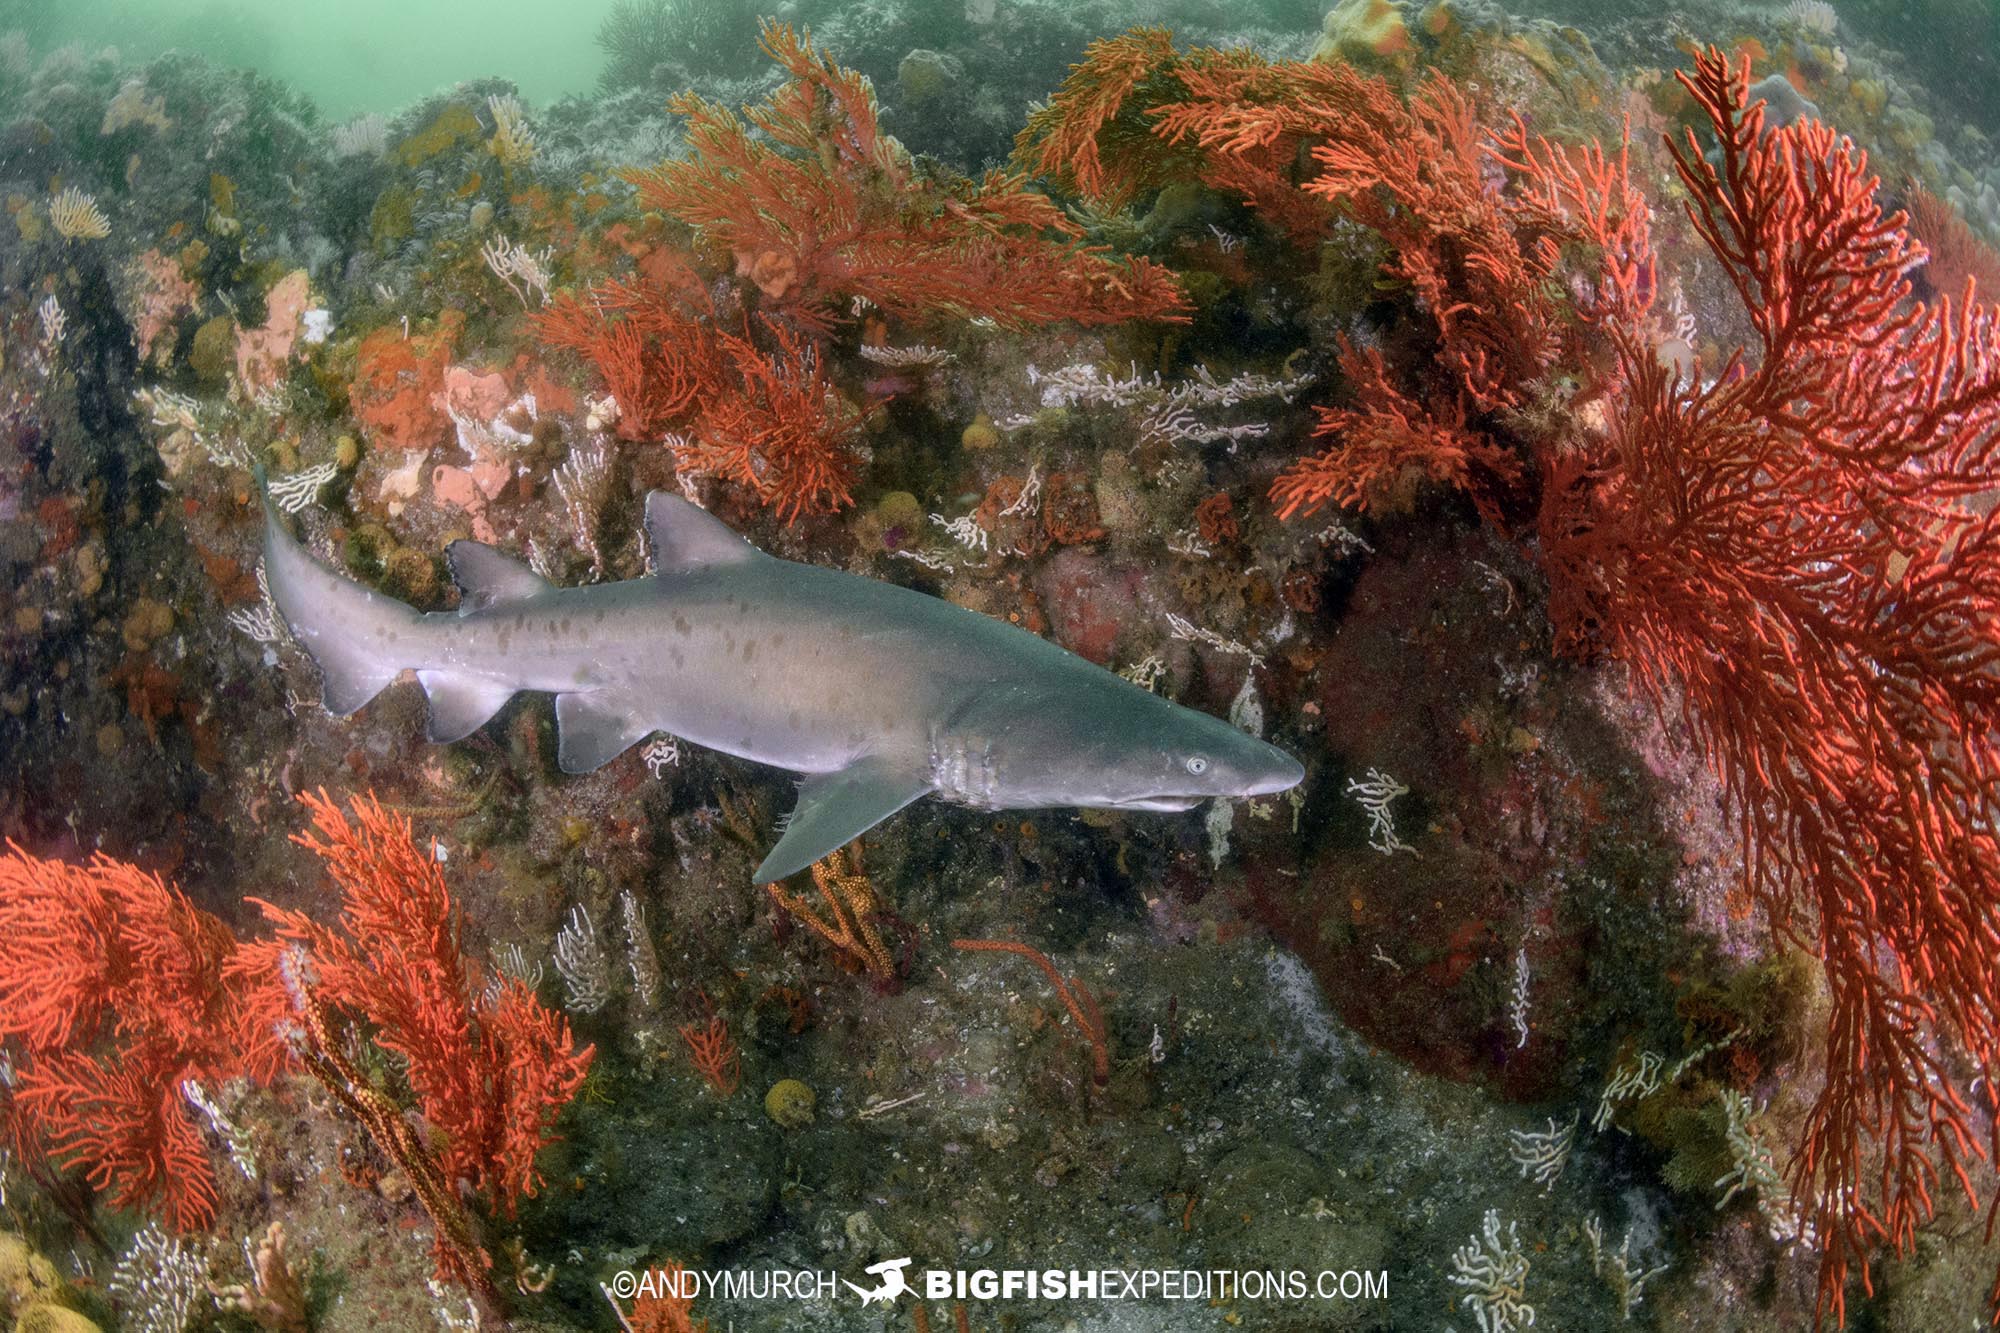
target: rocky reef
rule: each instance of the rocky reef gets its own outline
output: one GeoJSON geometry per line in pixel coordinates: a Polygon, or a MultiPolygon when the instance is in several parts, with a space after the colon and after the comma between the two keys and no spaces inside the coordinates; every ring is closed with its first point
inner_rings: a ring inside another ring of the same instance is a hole
{"type": "MultiPolygon", "coordinates": [[[[1662,395],[1742,375],[1776,344],[1702,228],[1700,161],[1712,134],[1694,57],[1746,71],[1772,126],[1825,120],[1866,150],[1893,233],[1926,247],[1882,321],[1917,320],[2000,274],[2000,152],[1911,62],[1817,4],[1568,25],[1469,0],[1234,7],[972,0],[952,7],[799,1],[761,30],[745,6],[625,2],[605,26],[602,88],[537,108],[498,78],[337,125],[276,82],[175,53],[144,62],[0,41],[0,793],[0,926],[0,1108],[14,1148],[0,1161],[0,1308],[20,1331],[213,1328],[1366,1329],[1413,1326],[1801,1328],[1836,1309],[1869,1328],[1931,1330],[1984,1311],[1994,1261],[1974,1223],[1993,1182],[1976,1146],[1931,1160],[1935,1206],[1828,1278],[1825,1201],[1799,1197],[1842,994],[1817,925],[1774,920],[1768,849],[1690,699],[1576,611],[1617,594],[1555,564],[1554,495],[1595,516],[1609,492],[1561,469],[1614,434],[1641,365],[1664,367],[1662,395]],[[1016,625],[1298,755],[1309,775],[1294,791],[1175,815],[916,804],[808,874],[758,890],[750,875],[793,799],[792,777],[657,735],[592,774],[561,773],[549,703],[523,695],[463,742],[432,747],[414,684],[336,719],[262,586],[260,473],[301,538],[330,568],[427,612],[458,605],[444,549],[463,537],[498,545],[564,586],[645,576],[644,496],[683,493],[774,554],[915,588],[1016,625]],[[904,1256],[923,1269],[1332,1273],[1332,1291],[1217,1286],[1189,1300],[906,1298],[886,1316],[837,1286],[797,1300],[635,1292],[632,1273],[867,1272],[904,1256]],[[1428,215],[1299,125],[1364,104],[1402,114],[1460,154],[1462,197],[1428,215]],[[31,1093],[88,1062],[100,1108],[57,1121],[31,1093]],[[1605,206],[1527,213],[1564,162],[1605,206]],[[1645,339],[1607,335],[1618,301],[1646,308],[1645,339]],[[1480,260],[1480,226],[1506,232],[1511,276],[1480,260]],[[94,874],[103,912],[66,910],[94,874]]],[[[1946,497],[1868,492],[1907,540],[1892,583],[1984,548],[1892,508],[1979,514],[1976,457],[1946,497]]],[[[1947,1025],[1922,1038],[1976,1130],[1976,1043],[1947,1025]]],[[[1905,1144],[1854,1131],[1878,1173],[1905,1144]]]]}

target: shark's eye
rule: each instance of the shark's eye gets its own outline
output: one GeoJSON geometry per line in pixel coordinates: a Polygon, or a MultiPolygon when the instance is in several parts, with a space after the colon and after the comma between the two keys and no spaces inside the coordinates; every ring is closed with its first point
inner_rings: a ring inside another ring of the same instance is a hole
{"type": "Polygon", "coordinates": [[[1185,768],[1191,775],[1199,776],[1206,772],[1209,766],[1209,762],[1205,757],[1198,755],[1188,757],[1185,761],[1185,768]]]}

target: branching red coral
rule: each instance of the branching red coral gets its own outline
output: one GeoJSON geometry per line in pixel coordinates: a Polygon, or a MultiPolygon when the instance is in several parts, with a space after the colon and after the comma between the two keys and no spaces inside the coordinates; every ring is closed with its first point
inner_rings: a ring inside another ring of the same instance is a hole
{"type": "Polygon", "coordinates": [[[1124,206],[1143,190],[1165,183],[1173,156],[1137,110],[1184,91],[1175,74],[1186,62],[1167,29],[1140,28],[1091,42],[1059,91],[1031,114],[1016,141],[1016,160],[1060,187],[1112,208],[1124,206]]]}
{"type": "Polygon", "coordinates": [[[689,93],[673,99],[673,109],[688,117],[689,156],[629,176],[645,205],[680,219],[733,257],[737,272],[761,290],[769,308],[817,330],[847,317],[857,297],[895,317],[980,316],[1012,329],[1063,320],[1088,325],[1183,317],[1187,301],[1166,271],[1142,258],[1123,263],[1079,243],[1077,225],[1018,176],[993,171],[977,184],[952,185],[920,174],[900,145],[880,133],[874,97],[862,75],[840,67],[787,26],[766,22],[761,45],[792,76],[789,82],[743,117],[689,93]]]}
{"type": "Polygon", "coordinates": [[[1916,255],[1899,216],[1883,216],[1862,154],[1817,122],[1769,130],[1748,97],[1748,72],[1711,50],[1683,80],[1716,131],[1720,152],[1711,160],[1693,137],[1672,147],[1695,225],[1738,291],[1759,344],[1703,383],[1672,373],[1633,327],[1615,330],[1621,383],[1602,444],[1552,467],[1541,530],[1564,643],[1624,659],[1662,708],[1678,702],[1725,781],[1742,821],[1754,888],[1777,928],[1818,948],[1834,997],[1823,1087],[1792,1169],[1824,1249],[1822,1307],[1842,1316],[1845,1275],[1880,1241],[1907,1250],[1943,1173],[1978,1201],[1967,1167],[1994,1150],[1992,1080],[2000,1068],[2000,857],[1990,815],[2000,794],[2000,521],[1984,498],[2000,481],[2000,335],[1990,308],[1914,305],[1905,276],[1916,255]],[[1972,1059],[1982,1089],[1977,1112],[1952,1074],[1954,1046],[1972,1059]]]}
{"type": "Polygon", "coordinates": [[[685,417],[703,397],[717,393],[718,358],[713,331],[713,309],[700,282],[691,269],[670,254],[652,265],[655,283],[645,286],[608,281],[584,296],[563,292],[534,317],[534,326],[545,342],[588,357],[619,405],[618,434],[626,440],[654,440],[685,417]]]}
{"type": "Polygon", "coordinates": [[[1294,242],[1316,245],[1342,215],[1378,234],[1389,248],[1385,272],[1405,288],[1430,327],[1429,373],[1418,384],[1402,380],[1380,350],[1340,339],[1340,361],[1351,391],[1348,405],[1320,409],[1315,437],[1329,444],[1281,473],[1272,496],[1286,517],[1313,512],[1330,500],[1359,508],[1406,501],[1424,477],[1467,491],[1491,518],[1525,472],[1519,450],[1494,429],[1492,417],[1526,407],[1536,381],[1570,356],[1577,317],[1553,298],[1574,250],[1588,250],[1593,289],[1580,293],[1576,313],[1595,322],[1650,301],[1652,284],[1645,201],[1627,181],[1625,156],[1591,150],[1572,158],[1529,136],[1517,119],[1509,133],[1483,134],[1468,96],[1448,79],[1434,75],[1407,101],[1386,81],[1338,63],[1272,62],[1246,50],[1176,52],[1161,34],[1140,32],[1097,44],[1017,142],[1017,154],[1043,173],[1112,202],[1160,182],[1161,143],[1192,156],[1182,167],[1210,188],[1239,197],[1294,242]]]}
{"type": "Polygon", "coordinates": [[[1407,397],[1391,383],[1384,359],[1375,349],[1358,350],[1343,340],[1340,361],[1352,392],[1351,406],[1313,408],[1319,422],[1313,436],[1335,441],[1326,449],[1292,463],[1273,483],[1270,494],[1281,518],[1312,514],[1329,502],[1363,512],[1376,506],[1407,507],[1420,481],[1443,483],[1472,495],[1487,516],[1497,518],[1496,488],[1512,484],[1523,474],[1518,456],[1486,433],[1468,429],[1464,406],[1448,398],[1432,409],[1407,397]]]}
{"type": "MultiPolygon", "coordinates": [[[[1423,476],[1467,490],[1491,518],[1523,468],[1510,447],[1469,423],[1523,406],[1530,384],[1561,359],[1569,323],[1548,290],[1561,256],[1544,201],[1504,192],[1483,158],[1482,137],[1469,99],[1451,81],[1434,75],[1407,104],[1387,82],[1343,66],[1265,64],[1241,52],[1183,73],[1187,98],[1155,109],[1160,136],[1196,143],[1212,156],[1205,178],[1219,188],[1234,188],[1269,215],[1296,217],[1299,197],[1319,198],[1380,235],[1391,251],[1384,271],[1406,287],[1432,328],[1434,373],[1423,387],[1398,385],[1381,353],[1341,338],[1341,364],[1351,387],[1352,405],[1320,409],[1315,437],[1333,443],[1285,470],[1272,489],[1282,515],[1311,512],[1330,499],[1361,508],[1409,497],[1412,481],[1423,476]],[[1277,164],[1295,159],[1304,148],[1319,171],[1294,189],[1278,173],[1277,164]]],[[[1335,210],[1322,210],[1321,230],[1335,210]]]]}
{"type": "Polygon", "coordinates": [[[1100,1090],[1109,1083],[1110,1057],[1106,1024],[1096,995],[1078,978],[1065,979],[1045,953],[1018,941],[977,939],[954,939],[951,947],[964,952],[1004,952],[1025,958],[1041,970],[1048,979],[1056,995],[1090,1045],[1093,1064],[1093,1081],[1100,1090]]]}
{"type": "Polygon", "coordinates": [[[727,1021],[716,1011],[704,995],[702,999],[707,1016],[705,1021],[678,1025],[677,1032],[688,1052],[691,1064],[717,1095],[726,1098],[734,1094],[741,1085],[742,1075],[740,1052],[733,1039],[727,1021]]]}
{"type": "Polygon", "coordinates": [[[507,1213],[538,1185],[534,1155],[550,1141],[553,1120],[579,1088],[594,1051],[574,1049],[567,1023],[515,978],[485,986],[463,954],[453,906],[436,861],[417,847],[407,822],[365,798],[346,816],[323,795],[306,798],[316,831],[294,839],[325,860],[344,893],[339,929],[260,903],[279,936],[247,944],[156,876],[101,856],[81,867],[35,858],[10,845],[0,860],[0,1030],[14,1074],[1,1096],[16,1144],[32,1168],[77,1169],[117,1207],[151,1207],[182,1231],[205,1229],[213,1220],[217,1191],[201,1128],[191,1115],[186,1088],[244,1076],[263,1082],[297,1062],[311,1072],[407,1171],[437,1226],[439,1272],[480,1292],[492,1290],[459,1192],[462,1184],[507,1213]],[[349,1024],[401,1059],[431,1139],[347,1060],[349,1024]]]}
{"type": "Polygon", "coordinates": [[[1227,195],[1239,196],[1280,232],[1303,244],[1323,237],[1334,214],[1299,190],[1298,150],[1359,110],[1354,98],[1369,82],[1343,66],[1304,62],[1272,62],[1246,48],[1175,50],[1166,32],[1137,30],[1092,44],[1048,105],[1032,114],[1016,142],[1015,161],[1104,207],[1121,207],[1141,192],[1190,178],[1227,195]]]}
{"type": "MultiPolygon", "coordinates": [[[[438,862],[415,842],[408,822],[369,797],[353,801],[351,818],[322,793],[301,798],[313,815],[314,829],[293,839],[321,858],[343,893],[339,929],[253,898],[277,929],[277,939],[246,947],[233,967],[268,979],[280,975],[283,956],[292,947],[305,951],[313,992],[335,1016],[366,1025],[376,1044],[402,1058],[420,1112],[442,1139],[439,1155],[448,1179],[464,1182],[506,1213],[539,1185],[534,1155],[551,1140],[553,1119],[580,1086],[595,1049],[575,1050],[565,1018],[543,1007],[520,981],[504,977],[488,989],[463,951],[459,927],[438,862]]],[[[262,992],[274,1034],[296,1017],[297,998],[283,983],[262,992]]]]}
{"type": "Polygon", "coordinates": [[[1968,281],[1975,283],[1976,298],[1991,302],[2000,299],[2000,253],[1979,236],[1948,202],[1913,182],[1906,191],[1905,206],[1909,215],[1907,226],[1911,235],[1928,253],[1922,275],[1931,295],[1958,297],[1964,292],[1968,281]]]}
{"type": "Polygon", "coordinates": [[[92,1186],[120,1207],[155,1207],[177,1230],[200,1230],[212,1221],[216,1198],[213,1172],[182,1086],[193,1079],[212,1089],[239,1073],[269,1074],[271,1063],[245,1059],[232,1035],[236,997],[222,974],[235,940],[226,928],[156,876],[102,856],[81,867],[35,858],[11,845],[0,859],[0,1036],[15,1047],[15,1079],[10,1098],[14,1136],[24,1156],[82,1170],[92,1186]]]}
{"type": "MultiPolygon", "coordinates": [[[[1554,148],[1515,123],[1487,140],[1488,171],[1465,97],[1434,77],[1404,109],[1383,86],[1353,74],[1184,58],[1170,69],[1184,96],[1143,80],[1100,81],[1109,94],[1140,88],[1163,133],[1220,159],[1243,158],[1247,197],[1283,181],[1282,163],[1307,150],[1321,173],[1298,186],[1379,233],[1434,337],[1440,376],[1415,389],[1377,351],[1342,348],[1351,404],[1320,411],[1332,447],[1288,470],[1273,491],[1285,513],[1383,502],[1418,474],[1469,489],[1491,519],[1517,517],[1492,491],[1527,463],[1540,475],[1538,545],[1561,645],[1572,654],[1624,660],[1660,709],[1682,713],[1722,776],[1742,825],[1752,886],[1776,929],[1820,954],[1833,996],[1823,1086],[1791,1170],[1823,1252],[1822,1310],[1841,1316],[1847,1274],[1880,1243],[1907,1250],[1945,1178],[1978,1203],[1971,1165],[1995,1155],[2000,1065],[2000,846],[1990,816],[2000,804],[2000,509],[2000,318],[1990,306],[1915,303],[1906,276],[1919,258],[1899,216],[1884,216],[1861,154],[1816,122],[1773,128],[1750,102],[1748,72],[1710,50],[1683,80],[1718,141],[1671,144],[1695,228],[1740,296],[1756,345],[1703,374],[1662,364],[1646,211],[1621,154],[1554,148]],[[1518,429],[1534,381],[1556,365],[1584,378],[1601,424],[1518,429]]],[[[1110,118],[1085,97],[1101,148],[1110,118]]],[[[1081,139],[1042,142],[1076,157],[1081,139]]]]}

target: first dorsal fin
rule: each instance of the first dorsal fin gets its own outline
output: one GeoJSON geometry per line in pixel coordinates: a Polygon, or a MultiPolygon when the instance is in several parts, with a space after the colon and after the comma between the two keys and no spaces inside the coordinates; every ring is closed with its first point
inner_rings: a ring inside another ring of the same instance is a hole
{"type": "Polygon", "coordinates": [[[487,609],[499,603],[527,600],[550,590],[551,586],[526,565],[491,546],[468,540],[458,540],[448,546],[447,555],[453,577],[461,593],[459,612],[463,615],[487,609]]]}
{"type": "Polygon", "coordinates": [[[762,553],[717,518],[680,496],[660,490],[648,494],[645,506],[645,525],[652,548],[656,571],[663,575],[759,559],[762,553]]]}

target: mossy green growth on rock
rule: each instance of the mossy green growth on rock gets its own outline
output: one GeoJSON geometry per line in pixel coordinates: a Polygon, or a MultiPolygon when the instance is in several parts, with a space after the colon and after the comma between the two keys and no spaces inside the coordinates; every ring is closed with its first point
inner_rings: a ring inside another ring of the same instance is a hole
{"type": "Polygon", "coordinates": [[[38,1252],[18,1233],[0,1232],[0,1309],[10,1313],[18,1312],[33,1304],[58,1299],[64,1288],[63,1282],[52,1262],[38,1252]]]}
{"type": "Polygon", "coordinates": [[[802,1128],[813,1120],[816,1107],[816,1097],[811,1088],[799,1080],[789,1078],[780,1080],[769,1089],[764,1099],[766,1115],[775,1123],[786,1129],[802,1128]]]}
{"type": "Polygon", "coordinates": [[[1691,1046],[1703,1041],[1729,1044],[1732,1061],[1740,1072],[1739,1083],[1751,1081],[1769,1069],[1798,1057],[1807,1034],[1823,1029],[1825,992],[1820,965],[1812,956],[1799,949],[1787,949],[1723,978],[1695,983],[1679,994],[1674,1009],[1686,1026],[1686,1039],[1691,1046]]]}
{"type": "Polygon", "coordinates": [[[384,191],[378,198],[370,214],[370,240],[375,249],[382,251],[394,246],[410,235],[414,227],[415,217],[415,196],[408,189],[398,186],[384,191]]]}
{"type": "Polygon", "coordinates": [[[63,1306],[46,1303],[39,1303],[22,1310],[14,1326],[14,1333],[101,1333],[101,1326],[81,1313],[63,1306]]]}
{"type": "Polygon", "coordinates": [[[394,160],[404,166],[414,168],[448,150],[463,141],[482,137],[482,127],[476,114],[464,104],[455,102],[450,104],[427,125],[398,144],[393,153],[394,160]]]}
{"type": "Polygon", "coordinates": [[[380,579],[384,571],[388,557],[396,547],[396,538],[380,523],[363,523],[350,529],[342,550],[342,558],[350,573],[360,581],[372,583],[380,579]]]}
{"type": "Polygon", "coordinates": [[[1664,1183],[1680,1194],[1708,1198],[1715,1184],[1733,1168],[1734,1162],[1727,1140],[1727,1119],[1717,1085],[1702,1079],[1689,1088],[1666,1088],[1640,1101],[1628,1115],[1632,1130],[1669,1153],[1661,1172],[1664,1183]]]}
{"type": "Polygon", "coordinates": [[[235,349],[236,333],[233,320],[225,315],[212,318],[200,325],[194,334],[189,353],[189,364],[204,384],[217,385],[224,383],[235,365],[235,349]]]}
{"type": "Polygon", "coordinates": [[[429,601],[438,591],[439,581],[436,563],[430,554],[415,547],[399,546],[388,554],[384,562],[383,577],[385,590],[400,600],[420,604],[429,601]]]}

